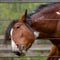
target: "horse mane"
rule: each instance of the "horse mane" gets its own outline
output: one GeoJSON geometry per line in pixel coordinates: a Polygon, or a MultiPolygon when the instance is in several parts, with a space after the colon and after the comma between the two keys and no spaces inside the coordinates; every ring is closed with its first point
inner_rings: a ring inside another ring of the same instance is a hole
{"type": "Polygon", "coordinates": [[[43,8],[51,6],[58,3],[55,2],[53,3],[49,3],[38,6],[35,10],[35,14],[36,13],[42,10],[43,8]]]}
{"type": "Polygon", "coordinates": [[[11,28],[12,28],[14,24],[18,22],[18,19],[11,21],[7,28],[5,32],[4,39],[5,41],[4,42],[5,44],[9,42],[10,42],[11,38],[10,39],[10,34],[11,28]]]}
{"type": "MultiPolygon", "coordinates": [[[[38,6],[35,10],[32,11],[31,13],[28,14],[27,17],[28,19],[31,18],[31,16],[41,11],[41,10],[46,7],[52,6],[52,5],[57,4],[55,1],[54,3],[47,3],[47,4],[43,4],[38,6]]],[[[60,3],[58,2],[58,3],[60,3]]]]}

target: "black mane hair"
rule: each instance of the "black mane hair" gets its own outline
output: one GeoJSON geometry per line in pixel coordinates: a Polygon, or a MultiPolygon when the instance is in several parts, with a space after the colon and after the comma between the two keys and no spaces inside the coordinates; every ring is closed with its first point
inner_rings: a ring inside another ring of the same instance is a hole
{"type": "Polygon", "coordinates": [[[58,2],[56,3],[55,1],[54,3],[50,3],[39,5],[37,8],[27,15],[27,18],[28,20],[31,19],[31,16],[41,11],[43,8],[51,6],[55,4],[60,3],[58,2]]]}
{"type": "Polygon", "coordinates": [[[18,19],[15,20],[12,21],[12,23],[11,21],[7,28],[5,32],[4,38],[5,38],[4,44],[5,42],[5,44],[12,39],[10,37],[10,32],[14,24],[18,22],[18,19]]]}

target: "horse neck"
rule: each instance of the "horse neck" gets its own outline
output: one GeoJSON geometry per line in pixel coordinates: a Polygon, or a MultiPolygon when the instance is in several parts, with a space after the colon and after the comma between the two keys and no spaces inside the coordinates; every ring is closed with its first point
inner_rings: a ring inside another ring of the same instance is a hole
{"type": "Polygon", "coordinates": [[[35,27],[34,23],[35,25],[35,21],[31,19],[29,19],[28,22],[30,26],[31,26],[33,30],[36,30],[35,27]]]}
{"type": "MultiPolygon", "coordinates": [[[[30,20],[29,20],[29,23],[30,25],[34,30],[36,30],[40,32],[40,31],[48,32],[51,31],[51,32],[54,31],[57,25],[57,22],[58,22],[57,20],[54,21],[54,20],[52,20],[50,21],[50,20],[45,20],[45,19],[60,19],[59,15],[56,14],[56,15],[54,13],[56,13],[56,7],[53,8],[51,7],[51,9],[49,7],[47,7],[48,8],[48,11],[46,11],[44,10],[44,11],[40,11],[40,12],[38,12],[35,14],[30,15],[30,20]],[[45,15],[42,16],[42,14],[40,12],[44,12],[44,14],[46,14],[46,17],[44,18],[45,15]],[[51,15],[48,14],[51,13],[51,15]],[[55,15],[53,16],[53,14],[55,15]],[[48,17],[47,16],[48,15],[48,17]],[[45,11],[45,12],[44,11],[45,11]],[[53,12],[54,11],[54,12],[53,12]],[[52,12],[52,13],[51,12],[52,12]]],[[[60,6],[60,4],[57,4],[57,7],[59,7],[60,6]]],[[[60,10],[60,9],[57,8],[57,10],[60,10]]],[[[59,13],[59,11],[58,12],[59,13]]]]}
{"type": "Polygon", "coordinates": [[[55,21],[53,20],[49,21],[51,20],[38,20],[38,18],[36,19],[32,19],[28,21],[33,30],[40,32],[49,33],[50,33],[54,32],[55,28],[56,28],[57,24],[58,21],[56,19],[55,21]]]}

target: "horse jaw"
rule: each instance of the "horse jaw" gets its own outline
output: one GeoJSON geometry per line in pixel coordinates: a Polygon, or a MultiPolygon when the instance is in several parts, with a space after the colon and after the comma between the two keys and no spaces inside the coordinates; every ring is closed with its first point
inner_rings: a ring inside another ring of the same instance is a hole
{"type": "Polygon", "coordinates": [[[13,27],[10,32],[11,38],[11,47],[12,51],[18,51],[19,49],[18,50],[17,46],[14,41],[12,37],[13,29],[13,27]]]}

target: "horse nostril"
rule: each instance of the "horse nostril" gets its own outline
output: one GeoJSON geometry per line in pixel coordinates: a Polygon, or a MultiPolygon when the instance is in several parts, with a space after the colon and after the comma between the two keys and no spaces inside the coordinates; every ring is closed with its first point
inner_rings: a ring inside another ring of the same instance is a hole
{"type": "Polygon", "coordinates": [[[20,45],[19,47],[19,51],[20,49],[21,51],[24,50],[24,46],[22,45],[20,45]]]}
{"type": "Polygon", "coordinates": [[[18,45],[17,43],[17,47],[18,47],[20,51],[24,50],[24,45],[18,45]]]}
{"type": "Polygon", "coordinates": [[[22,52],[24,49],[24,45],[18,45],[17,43],[17,47],[20,49],[18,50],[22,52]]]}

